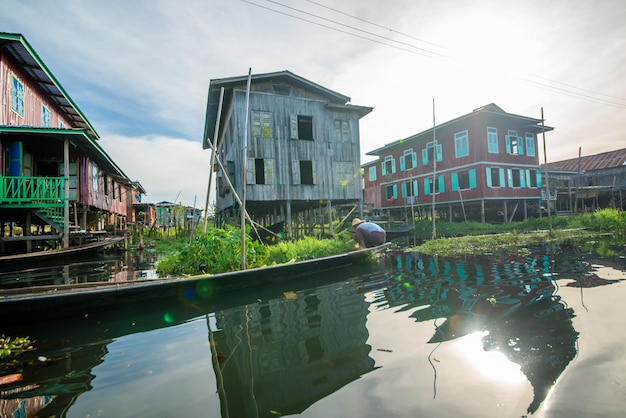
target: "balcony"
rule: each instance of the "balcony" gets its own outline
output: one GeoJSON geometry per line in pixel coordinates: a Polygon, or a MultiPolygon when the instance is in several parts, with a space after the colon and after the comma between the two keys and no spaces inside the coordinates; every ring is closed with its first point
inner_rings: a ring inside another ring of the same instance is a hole
{"type": "Polygon", "coordinates": [[[28,208],[59,207],[63,206],[66,199],[64,195],[65,181],[68,179],[64,177],[52,177],[0,176],[0,206],[8,208],[28,208]]]}

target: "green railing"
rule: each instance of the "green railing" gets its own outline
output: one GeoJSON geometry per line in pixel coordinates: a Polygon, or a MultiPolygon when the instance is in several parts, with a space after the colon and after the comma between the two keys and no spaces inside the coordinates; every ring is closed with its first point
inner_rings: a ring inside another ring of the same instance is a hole
{"type": "Polygon", "coordinates": [[[30,177],[0,176],[0,203],[4,205],[17,206],[42,207],[49,206],[60,206],[65,202],[64,189],[66,178],[62,177],[30,177]]]}

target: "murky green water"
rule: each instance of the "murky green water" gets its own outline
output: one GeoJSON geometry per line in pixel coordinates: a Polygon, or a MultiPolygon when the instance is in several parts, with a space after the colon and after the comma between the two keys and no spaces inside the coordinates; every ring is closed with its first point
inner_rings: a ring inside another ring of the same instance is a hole
{"type": "Polygon", "coordinates": [[[602,259],[567,247],[538,249],[526,257],[433,258],[415,253],[390,252],[377,267],[339,270],[332,273],[213,299],[182,298],[158,304],[130,306],[118,311],[53,322],[46,321],[13,327],[9,318],[1,318],[0,333],[27,335],[36,341],[37,350],[0,365],[1,374],[22,373],[20,381],[0,385],[1,416],[20,416],[38,411],[40,416],[99,417],[271,417],[294,415],[309,417],[521,417],[527,415],[553,417],[591,416],[621,417],[626,409],[626,337],[623,302],[626,297],[626,261],[619,257],[602,259]]]}

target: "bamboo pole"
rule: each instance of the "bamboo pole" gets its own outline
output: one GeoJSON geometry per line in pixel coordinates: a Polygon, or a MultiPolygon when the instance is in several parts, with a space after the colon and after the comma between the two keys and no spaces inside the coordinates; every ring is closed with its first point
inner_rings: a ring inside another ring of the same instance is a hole
{"type": "Polygon", "coordinates": [[[548,173],[547,160],[546,146],[545,135],[545,123],[544,119],[543,106],[541,109],[542,134],[543,143],[544,159],[545,170],[546,184],[546,193],[548,212],[549,235],[553,237],[552,223],[552,219],[550,205],[550,194],[548,173]]]}
{"type": "Polygon", "coordinates": [[[251,76],[251,68],[249,68],[246,90],[245,121],[243,134],[242,161],[242,203],[240,211],[241,225],[241,269],[246,270],[246,262],[245,258],[246,250],[245,232],[246,204],[247,165],[247,151],[248,121],[249,117],[248,113],[251,76]]]}
{"type": "Polygon", "coordinates": [[[436,192],[435,194],[436,180],[437,158],[436,156],[437,152],[436,125],[435,120],[435,100],[433,97],[433,144],[434,142],[433,151],[433,179],[431,192],[432,196],[432,207],[431,211],[432,221],[432,238],[433,240],[437,238],[436,225],[436,192]]]}
{"type": "Polygon", "coordinates": [[[209,173],[209,177],[206,196],[204,217],[203,232],[206,234],[207,229],[209,200],[211,188],[213,169],[215,162],[216,154],[218,151],[218,142],[219,128],[221,119],[221,115],[223,103],[224,91],[224,87],[221,87],[220,91],[220,95],[219,102],[216,119],[216,123],[214,133],[213,141],[210,142],[212,151],[209,173]]]}

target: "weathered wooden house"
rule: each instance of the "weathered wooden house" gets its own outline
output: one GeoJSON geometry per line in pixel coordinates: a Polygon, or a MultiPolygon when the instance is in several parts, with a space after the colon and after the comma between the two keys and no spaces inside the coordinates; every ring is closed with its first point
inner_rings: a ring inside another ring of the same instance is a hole
{"type": "Polygon", "coordinates": [[[97,142],[100,136],[23,36],[19,34],[0,33],[0,222],[2,229],[0,236],[0,252],[9,251],[13,252],[30,251],[37,248],[54,247],[61,243],[69,247],[72,232],[116,230],[124,228],[127,221],[133,221],[132,195],[138,191],[136,187],[97,142]]]}
{"type": "Polygon", "coordinates": [[[489,104],[464,115],[414,135],[391,143],[367,153],[379,158],[363,165],[364,185],[364,203],[394,219],[407,219],[412,216],[429,215],[434,207],[439,217],[453,221],[466,220],[505,222],[526,217],[539,209],[542,195],[538,140],[542,133],[554,129],[543,125],[540,119],[507,113],[494,104],[489,104]]]}
{"type": "MultiPolygon", "coordinates": [[[[560,213],[568,214],[604,208],[614,208],[623,210],[626,206],[626,148],[611,151],[548,163],[547,168],[548,181],[551,192],[551,200],[554,199],[553,209],[560,213]]],[[[542,171],[547,167],[542,166],[542,171]]]]}
{"type": "Polygon", "coordinates": [[[360,169],[359,119],[371,112],[372,108],[349,104],[350,98],[309,81],[288,71],[251,75],[248,95],[248,76],[210,80],[203,149],[216,149],[216,218],[218,222],[237,223],[241,201],[253,220],[262,225],[270,225],[285,221],[287,236],[292,236],[292,225],[306,223],[313,218],[331,225],[333,210],[338,206],[358,204],[362,198],[360,169]]]}

